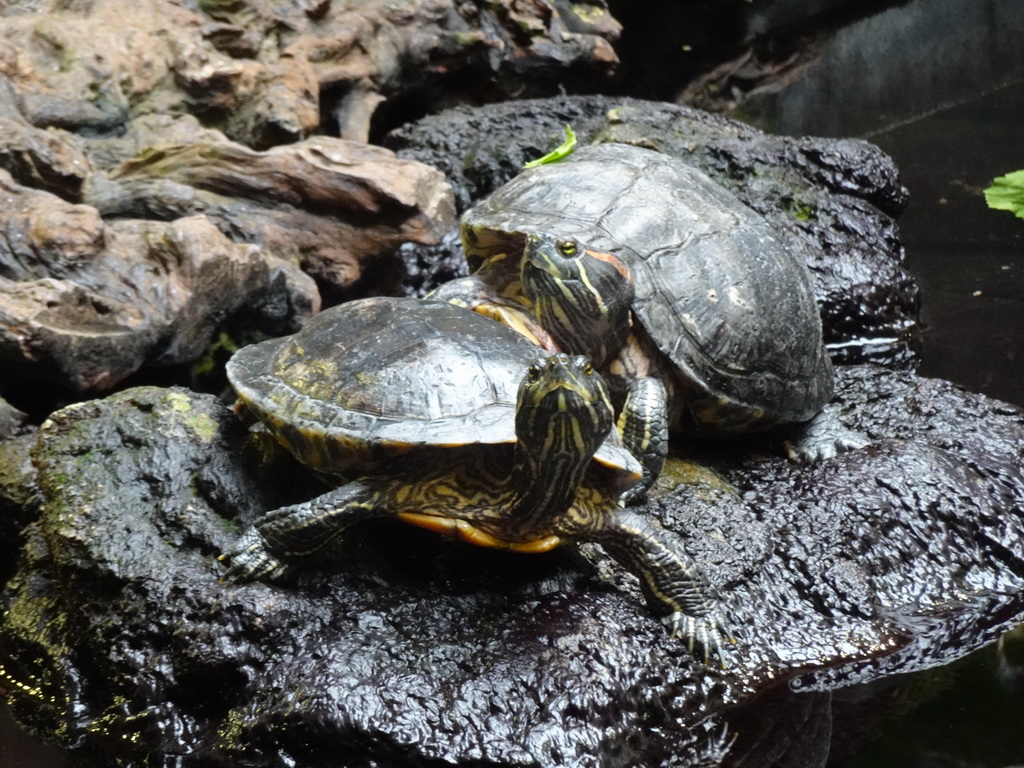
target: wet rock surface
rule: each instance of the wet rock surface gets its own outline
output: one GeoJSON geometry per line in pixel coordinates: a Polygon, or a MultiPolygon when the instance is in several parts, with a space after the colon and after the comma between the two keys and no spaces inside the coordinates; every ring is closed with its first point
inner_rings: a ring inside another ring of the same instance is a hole
{"type": "MultiPolygon", "coordinates": [[[[323,488],[303,470],[252,436],[217,399],[177,389],[140,388],[64,408],[42,429],[0,399],[0,582],[0,685],[18,722],[88,765],[179,758],[182,765],[664,765],[805,766],[822,764],[830,748],[834,688],[945,662],[983,644],[1023,617],[1024,412],[941,382],[868,366],[839,369],[837,408],[845,424],[872,437],[869,447],[808,468],[787,464],[768,437],[721,445],[680,445],[657,495],[641,509],[682,537],[737,636],[723,671],[700,665],[647,612],[635,580],[594,546],[530,557],[480,550],[397,524],[366,525],[341,546],[336,560],[316,563],[284,585],[225,586],[218,558],[260,511],[316,496],[323,488]]],[[[573,96],[451,110],[391,134],[390,151],[309,135],[321,131],[360,140],[427,106],[598,87],[614,68],[617,24],[602,3],[336,2],[73,3],[26,0],[0,10],[0,396],[43,379],[59,382],[65,401],[120,386],[138,370],[195,361],[221,329],[290,332],[321,304],[365,292],[422,292],[464,270],[443,171],[460,211],[559,143],[569,122],[584,141],[626,141],[660,149],[692,162],[768,218],[810,265],[834,352],[863,338],[891,339],[914,330],[919,299],[893,223],[907,199],[890,160],[865,142],[781,138],[685,108],[622,98],[573,96]]]]}
{"type": "Polygon", "coordinates": [[[795,760],[825,748],[799,722],[821,722],[823,701],[811,694],[762,715],[791,724],[769,726],[741,705],[778,690],[814,691],[941,663],[984,643],[1024,614],[1024,523],[1019,513],[1024,501],[1024,411],[940,382],[866,366],[840,369],[838,406],[843,422],[872,436],[871,446],[807,468],[778,459],[769,440],[703,447],[678,457],[668,479],[688,479],[642,508],[684,538],[733,627],[738,642],[727,650],[727,670],[710,669],[693,660],[645,609],[634,579],[595,549],[523,557],[477,549],[386,521],[355,531],[334,561],[318,563],[285,585],[224,586],[218,557],[259,511],[315,495],[318,486],[288,459],[265,458],[228,410],[212,398],[174,389],[140,388],[62,410],[42,430],[33,454],[44,506],[4,596],[7,617],[0,639],[5,673],[22,685],[11,699],[14,715],[35,731],[89,756],[183,754],[196,765],[328,765],[344,754],[347,764],[591,765],[609,762],[686,765],[721,751],[723,723],[743,723],[732,752],[737,765],[766,765],[764,755],[795,760]]]}
{"type": "Polygon", "coordinates": [[[28,421],[28,415],[11,406],[0,397],[0,564],[0,581],[5,581],[13,573],[23,539],[21,532],[31,522],[37,518],[39,511],[39,495],[35,480],[36,474],[30,458],[31,449],[35,442],[36,430],[28,421]]]}
{"type": "MultiPolygon", "coordinates": [[[[909,197],[891,160],[866,141],[776,137],[739,123],[680,106],[620,97],[578,96],[502,103],[474,109],[455,108],[394,131],[386,141],[401,156],[416,159],[443,170],[451,182],[460,212],[517,174],[525,162],[544,155],[563,141],[566,124],[571,125],[581,142],[618,141],[658,149],[699,168],[769,220],[811,268],[828,343],[838,347],[865,339],[892,340],[906,337],[916,326],[920,300],[916,283],[903,267],[904,254],[895,221],[909,197]]],[[[433,287],[421,264],[447,258],[460,245],[453,237],[424,257],[415,249],[406,249],[412,290],[433,287]]],[[[443,270],[436,277],[446,279],[451,276],[443,270]]]]}

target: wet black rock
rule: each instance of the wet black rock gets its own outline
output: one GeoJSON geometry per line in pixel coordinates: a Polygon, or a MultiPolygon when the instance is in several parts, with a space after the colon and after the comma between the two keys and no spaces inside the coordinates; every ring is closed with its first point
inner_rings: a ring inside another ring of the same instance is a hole
{"type": "Polygon", "coordinates": [[[387,144],[402,155],[444,170],[452,184],[460,212],[517,174],[526,162],[542,156],[563,142],[566,124],[571,125],[582,143],[617,141],[655,148],[695,165],[760,213],[785,237],[811,268],[828,342],[844,357],[864,339],[903,339],[915,331],[919,308],[918,285],[903,267],[904,253],[894,221],[909,199],[891,160],[873,145],[862,141],[772,136],[738,122],[684,107],[623,97],[585,96],[516,101],[473,108],[459,106],[390,133],[387,144]]]}
{"type": "Polygon", "coordinates": [[[37,518],[39,510],[38,489],[35,482],[35,471],[31,463],[30,452],[35,440],[35,431],[28,420],[28,415],[14,408],[0,397],[0,583],[4,582],[13,572],[22,541],[20,533],[26,525],[37,518]]]}
{"type": "Polygon", "coordinates": [[[156,754],[186,755],[185,765],[489,765],[716,764],[734,716],[740,726],[733,750],[745,766],[792,765],[827,748],[827,722],[828,697],[814,692],[953,659],[988,641],[1024,615],[1024,471],[1024,411],[935,381],[867,366],[840,369],[838,407],[842,421],[871,435],[871,446],[807,468],[780,460],[769,439],[696,447],[693,456],[676,456],[671,473],[691,480],[648,501],[646,511],[682,537],[737,634],[724,671],[702,666],[646,611],[635,580],[594,548],[530,556],[481,550],[387,521],[353,531],[336,561],[315,563],[285,585],[224,585],[218,555],[229,548],[240,528],[263,510],[315,495],[318,486],[295,463],[261,447],[217,400],[180,390],[141,388],[63,409],[42,427],[34,453],[44,511],[28,529],[19,568],[5,590],[0,655],[13,714],[35,733],[100,761],[156,754]],[[759,712],[742,706],[765,695],[789,703],[759,712]]]}

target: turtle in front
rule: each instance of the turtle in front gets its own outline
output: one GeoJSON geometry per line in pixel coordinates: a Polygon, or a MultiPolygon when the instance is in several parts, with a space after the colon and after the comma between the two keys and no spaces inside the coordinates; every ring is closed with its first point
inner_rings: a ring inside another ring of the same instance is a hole
{"type": "Polygon", "coordinates": [[[700,657],[721,659],[722,640],[729,636],[703,594],[700,577],[674,534],[621,507],[619,497],[640,479],[640,466],[619,441],[606,383],[586,358],[559,354],[547,356],[514,331],[474,313],[446,303],[408,299],[374,298],[350,302],[318,314],[297,334],[240,349],[228,364],[228,377],[244,405],[306,466],[337,481],[339,486],[310,501],[269,511],[260,517],[223,559],[231,560],[224,578],[235,582],[279,578],[363,520],[392,517],[482,546],[536,554],[575,541],[597,542],[638,577],[652,611],[700,657]]]}
{"type": "MultiPolygon", "coordinates": [[[[790,456],[811,462],[866,443],[864,437],[844,429],[825,407],[833,395],[833,372],[823,341],[822,326],[807,267],[762,217],[698,170],[659,152],[620,143],[581,148],[562,161],[528,169],[463,214],[462,236],[472,275],[442,286],[432,295],[499,319],[548,350],[587,355],[608,379],[615,402],[628,402],[639,390],[659,434],[671,429],[711,437],[729,436],[790,424],[790,456]]],[[[665,458],[638,439],[626,442],[645,466],[645,484],[651,484],[665,458]]]]}

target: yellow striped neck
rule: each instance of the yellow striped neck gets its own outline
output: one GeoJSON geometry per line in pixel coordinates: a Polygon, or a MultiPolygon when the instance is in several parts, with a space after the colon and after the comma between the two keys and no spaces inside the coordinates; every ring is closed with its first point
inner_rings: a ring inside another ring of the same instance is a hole
{"type": "Polygon", "coordinates": [[[564,454],[540,459],[526,455],[527,451],[517,446],[511,480],[513,495],[508,517],[509,534],[520,539],[533,538],[554,532],[558,518],[562,517],[573,504],[592,455],[576,456],[564,454]]]}

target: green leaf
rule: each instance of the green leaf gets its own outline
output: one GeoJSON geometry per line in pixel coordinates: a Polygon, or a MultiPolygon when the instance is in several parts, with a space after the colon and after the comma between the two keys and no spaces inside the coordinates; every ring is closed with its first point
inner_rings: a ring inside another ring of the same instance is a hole
{"type": "Polygon", "coordinates": [[[986,201],[989,207],[994,209],[1012,211],[1017,217],[1024,218],[1024,169],[994,179],[993,184],[984,190],[986,201]]]}
{"type": "Polygon", "coordinates": [[[524,166],[524,168],[530,168],[544,164],[548,164],[560,161],[571,154],[577,143],[577,138],[569,125],[566,125],[566,139],[559,147],[538,159],[528,162],[524,166]]]}

